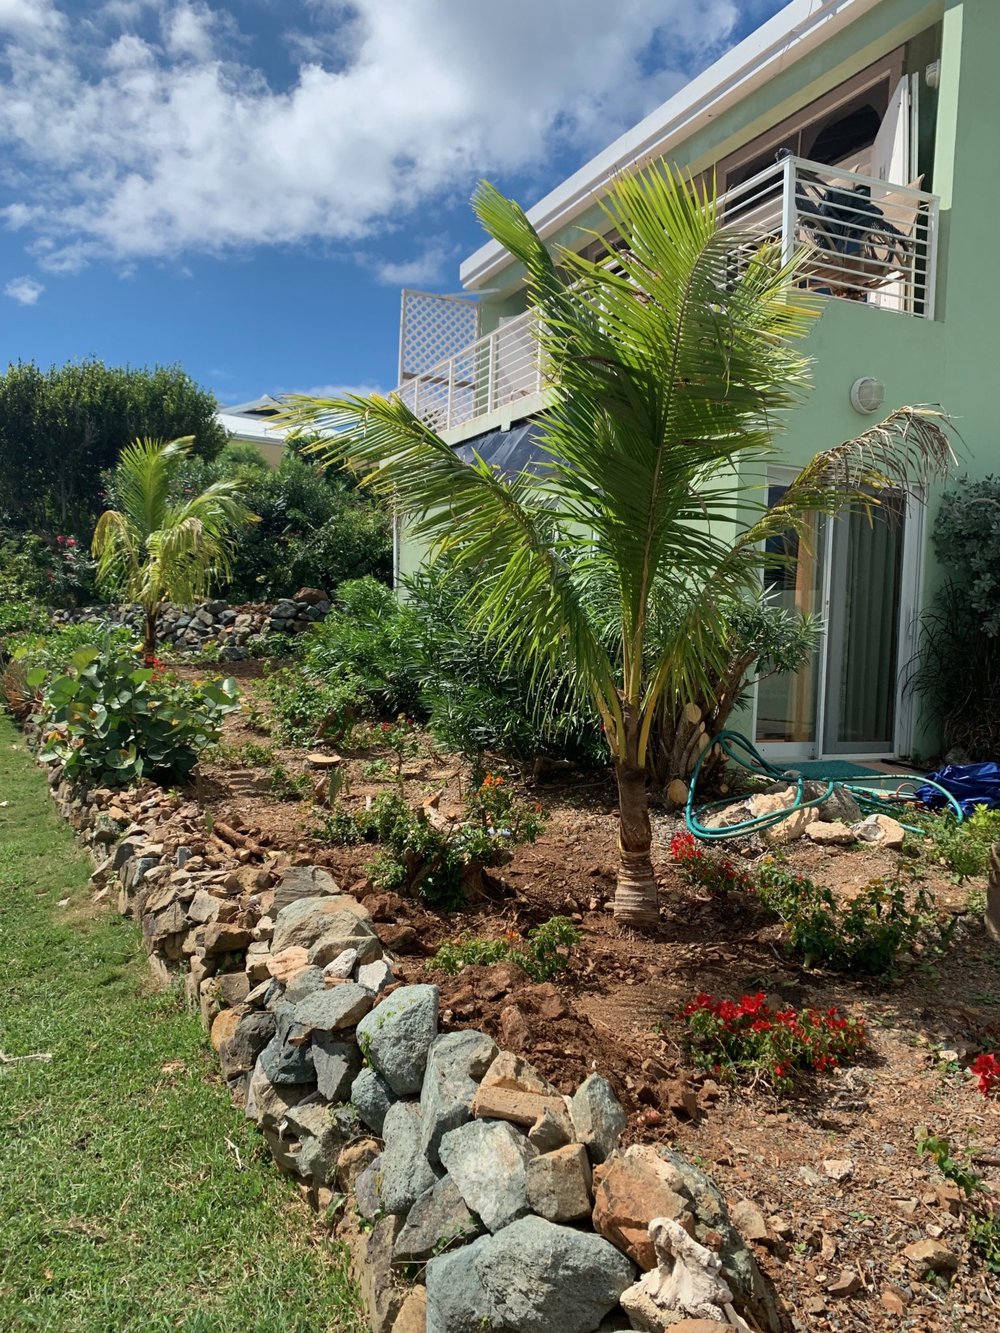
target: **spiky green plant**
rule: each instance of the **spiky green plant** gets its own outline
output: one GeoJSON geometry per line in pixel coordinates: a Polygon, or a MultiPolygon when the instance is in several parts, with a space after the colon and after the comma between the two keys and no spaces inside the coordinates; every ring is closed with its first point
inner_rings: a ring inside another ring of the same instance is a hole
{"type": "Polygon", "coordinates": [[[137,440],[123,450],[114,474],[114,493],[119,507],[105,511],[98,520],[92,543],[99,584],[127,601],[139,604],[144,615],[144,645],[147,658],[154,657],[157,643],[156,615],[166,599],[187,606],[207,596],[214,578],[228,575],[237,533],[256,519],[244,503],[245,479],[217,480],[199,494],[177,500],[173,498],[175,475],[191,451],[191,437],[168,442],[148,439],[137,440]]]}
{"type": "Polygon", "coordinates": [[[544,470],[505,479],[480,460],[467,464],[396,396],[293,399],[289,418],[322,436],[314,448],[329,462],[353,467],[373,490],[396,503],[417,538],[471,576],[476,619],[492,634],[498,652],[531,663],[539,673],[565,666],[602,721],[617,776],[620,810],[617,919],[647,926],[658,919],[646,788],[652,726],[697,713],[691,701],[712,697],[732,655],[726,605],[758,593],[765,539],[792,530],[807,545],[810,514],[878,504],[877,490],[944,471],[952,454],[937,412],[904,407],[856,439],[817,455],[770,511],[756,498],[783,414],[796,405],[808,382],[809,360],[792,345],[807,333],[819,303],[795,285],[797,257],[784,264],[775,245],[725,226],[713,197],[660,165],[618,180],[603,204],[607,230],[621,238],[621,247],[595,261],[562,247],[551,255],[520,208],[483,183],[473,201],[482,224],[524,267],[550,387],[541,428],[544,470]],[[613,648],[590,612],[598,585],[611,592],[616,624],[613,648]]]}

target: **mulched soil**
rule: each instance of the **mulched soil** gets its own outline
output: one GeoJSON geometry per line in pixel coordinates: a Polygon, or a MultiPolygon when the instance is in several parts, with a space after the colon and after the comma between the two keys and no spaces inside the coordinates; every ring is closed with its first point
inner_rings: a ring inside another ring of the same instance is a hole
{"type": "MultiPolygon", "coordinates": [[[[434,980],[441,988],[445,1026],[482,1028],[527,1056],[565,1092],[594,1069],[609,1077],[630,1114],[627,1141],[668,1141],[709,1170],[730,1202],[755,1201],[771,1224],[772,1239],[754,1246],[792,1327],[808,1331],[1000,1329],[1000,1278],[988,1271],[965,1243],[968,1212],[958,1208],[936,1166],[916,1153],[915,1135],[924,1129],[972,1151],[984,1180],[1000,1191],[1000,1105],[985,1102],[964,1069],[979,1051],[1000,1046],[1000,951],[968,908],[970,885],[958,886],[932,865],[923,883],[940,909],[960,918],[945,956],[916,960],[901,977],[880,982],[850,980],[793,965],[782,956],[772,919],[737,894],[711,900],[683,883],[669,862],[668,843],[679,821],[663,814],[655,818],[655,856],[660,874],[660,925],[653,936],[623,938],[612,924],[617,832],[614,789],[601,775],[562,775],[557,783],[525,783],[525,795],[543,804],[549,819],[536,844],[517,849],[510,864],[486,877],[482,899],[445,915],[421,903],[373,890],[366,876],[371,847],[324,847],[312,834],[316,820],[307,803],[274,799],[266,767],[236,767],[231,759],[247,742],[276,744],[236,714],[226,721],[224,762],[203,764],[192,794],[215,816],[300,861],[328,865],[343,888],[362,894],[384,940],[399,953],[405,981],[434,980]],[[676,1013],[699,990],[731,998],[757,989],[782,1002],[865,1014],[873,1050],[862,1064],[818,1079],[795,1097],[778,1100],[765,1091],[717,1085],[685,1067],[676,1013]],[[463,932],[492,937],[529,928],[556,914],[572,915],[584,936],[567,973],[539,986],[510,964],[467,968],[453,978],[428,970],[427,961],[441,943],[463,932]],[[962,1259],[955,1280],[923,1279],[903,1255],[904,1245],[933,1236],[962,1259]],[[842,1298],[827,1290],[845,1276],[857,1276],[858,1293],[842,1298]],[[835,1181],[823,1167],[827,1161],[849,1161],[847,1178],[835,1181]],[[890,1288],[903,1293],[903,1313],[886,1307],[895,1304],[890,1288]]],[[[896,855],[873,848],[840,850],[799,843],[787,855],[792,867],[844,895],[895,869],[896,855]]],[[[452,756],[436,754],[429,742],[404,768],[404,792],[415,805],[436,794],[442,811],[457,810],[468,771],[452,756]]],[[[362,772],[379,751],[338,746],[350,780],[341,802],[354,809],[387,788],[362,772]]],[[[279,749],[276,758],[289,772],[315,776],[301,750],[279,749]]],[[[237,671],[250,694],[259,665],[245,662],[237,671]]]]}

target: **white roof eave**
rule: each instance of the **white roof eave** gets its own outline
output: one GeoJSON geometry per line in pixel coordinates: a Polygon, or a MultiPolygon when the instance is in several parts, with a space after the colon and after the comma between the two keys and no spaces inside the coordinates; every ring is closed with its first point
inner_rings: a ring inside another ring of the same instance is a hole
{"type": "MultiPolygon", "coordinates": [[[[600,197],[617,171],[661,157],[707,123],[839,31],[879,4],[883,0],[794,0],[686,85],[681,90],[554,189],[528,211],[528,218],[544,240],[573,220],[600,197]]],[[[460,271],[462,286],[474,291],[491,281],[512,259],[498,242],[489,241],[463,262],[460,271]]]]}

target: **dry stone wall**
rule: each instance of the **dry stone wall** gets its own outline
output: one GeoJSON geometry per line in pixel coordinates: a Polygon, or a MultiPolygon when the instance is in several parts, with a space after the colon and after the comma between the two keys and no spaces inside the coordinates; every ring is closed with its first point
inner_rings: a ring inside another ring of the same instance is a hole
{"type": "Polygon", "coordinates": [[[258,1126],[279,1168],[295,1177],[316,1208],[337,1218],[338,1233],[350,1243],[372,1333],[591,1333],[595,1330],[729,1327],[776,1332],[781,1323],[756,1265],[712,1182],[681,1155],[653,1145],[619,1146],[627,1119],[606,1079],[592,1073],[570,1097],[564,1096],[529,1063],[476,1030],[441,1031],[437,987],[397,982],[395,961],[364,904],[367,883],[344,892],[326,871],[259,844],[250,830],[208,825],[200,805],[146,784],[131,793],[73,788],[56,765],[48,773],[55,800],[91,849],[94,888],[138,924],[155,973],[167,984],[182,976],[187,998],[200,1012],[234,1099],[258,1126]]]}

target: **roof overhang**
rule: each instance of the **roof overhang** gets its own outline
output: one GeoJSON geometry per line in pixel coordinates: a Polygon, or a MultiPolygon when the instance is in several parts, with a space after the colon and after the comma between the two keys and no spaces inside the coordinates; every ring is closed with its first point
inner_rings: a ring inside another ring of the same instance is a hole
{"type": "MultiPolygon", "coordinates": [[[[802,59],[835,34],[877,6],[884,0],[794,0],[684,87],[680,91],[544,197],[528,213],[529,219],[544,240],[571,222],[602,196],[615,174],[625,168],[644,165],[669,153],[704,125],[733,106],[790,65],[802,59]]],[[[463,287],[474,292],[492,281],[511,260],[505,248],[492,240],[469,257],[459,269],[463,287]]]]}

